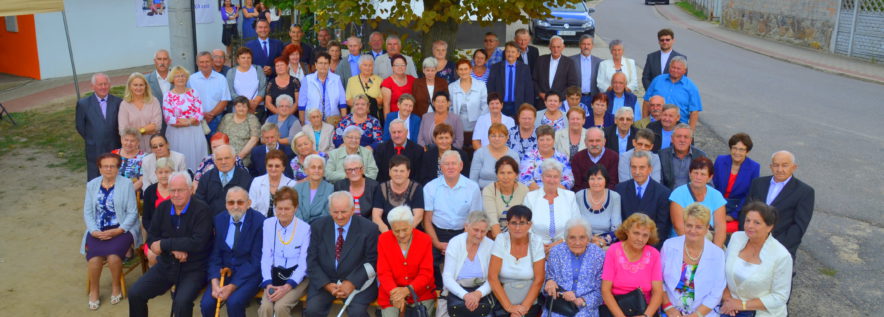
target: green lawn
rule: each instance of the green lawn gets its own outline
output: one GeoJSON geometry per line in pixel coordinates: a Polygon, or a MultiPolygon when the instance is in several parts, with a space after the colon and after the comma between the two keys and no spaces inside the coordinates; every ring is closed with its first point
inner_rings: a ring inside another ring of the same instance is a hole
{"type": "Polygon", "coordinates": [[[706,14],[701,10],[695,7],[692,3],[685,1],[680,1],[676,3],[676,5],[684,10],[698,18],[698,19],[705,20],[707,19],[706,14]]]}

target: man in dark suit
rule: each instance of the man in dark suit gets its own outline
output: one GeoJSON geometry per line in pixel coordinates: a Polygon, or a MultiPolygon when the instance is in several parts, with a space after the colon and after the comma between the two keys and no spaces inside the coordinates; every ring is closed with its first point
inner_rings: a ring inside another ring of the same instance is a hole
{"type": "Polygon", "coordinates": [[[355,291],[357,291],[347,309],[347,314],[354,317],[367,316],[367,306],[377,298],[377,287],[374,281],[377,257],[377,240],[380,233],[376,224],[363,217],[354,217],[354,200],[348,192],[338,191],[329,196],[329,209],[330,217],[326,216],[319,218],[311,224],[311,236],[307,262],[309,282],[306,307],[303,316],[310,317],[326,317],[334,299],[345,299],[355,291]]]}
{"type": "MultiPolygon", "coordinates": [[[[677,106],[670,104],[663,104],[661,112],[660,110],[659,120],[651,122],[646,127],[655,133],[655,137],[653,152],[658,153],[663,149],[671,147],[672,134],[681,117],[677,106]]],[[[663,99],[662,97],[656,96],[651,98],[658,98],[663,99]]]]}
{"type": "Polygon", "coordinates": [[[213,155],[215,167],[204,174],[200,180],[195,193],[196,198],[206,202],[209,206],[213,216],[226,210],[225,200],[227,191],[234,186],[238,186],[244,188],[250,188],[252,178],[246,169],[235,167],[235,161],[232,147],[225,144],[216,149],[213,155]]]}
{"type": "Polygon", "coordinates": [[[77,131],[85,141],[85,152],[87,164],[87,181],[100,176],[95,161],[100,155],[121,147],[118,125],[118,116],[121,98],[109,94],[110,84],[108,76],[102,73],[95,73],[91,79],[92,88],[95,94],[79,99],[76,105],[76,127],[77,131]]]}
{"type": "Polygon", "coordinates": [[[539,58],[539,51],[535,46],[529,45],[531,41],[531,36],[528,30],[524,28],[519,28],[521,29],[516,30],[514,37],[514,41],[517,45],[519,49],[520,58],[533,72],[538,56],[539,58]]]}
{"type": "Polygon", "coordinates": [[[620,183],[614,188],[621,198],[621,215],[624,220],[634,213],[643,213],[647,215],[656,223],[658,235],[660,242],[655,247],[659,248],[669,235],[671,223],[669,212],[669,198],[671,191],[648,176],[652,173],[651,157],[648,151],[637,151],[632,156],[629,163],[632,179],[620,183]]]}
{"type": "Polygon", "coordinates": [[[699,157],[706,157],[706,153],[692,145],[692,129],[686,124],[678,124],[674,129],[672,133],[671,140],[672,146],[664,149],[659,152],[661,167],[662,171],[661,176],[663,185],[672,190],[689,182],[690,169],[689,168],[692,160],[699,157]]]}
{"type": "Polygon", "coordinates": [[[608,172],[608,177],[606,181],[608,189],[613,189],[615,185],[619,182],[619,178],[616,176],[619,163],[619,153],[606,149],[605,145],[606,140],[604,131],[596,127],[593,127],[586,130],[585,144],[586,148],[578,152],[571,158],[572,172],[575,180],[574,185],[571,190],[576,192],[582,189],[586,189],[588,185],[589,169],[595,165],[603,165],[608,172]]]}
{"type": "Polygon", "coordinates": [[[619,154],[621,154],[633,148],[633,140],[637,131],[636,127],[633,127],[634,113],[631,107],[622,107],[615,112],[615,125],[604,128],[606,140],[605,144],[607,148],[619,154]]]}
{"type": "Polygon", "coordinates": [[[538,97],[545,100],[546,92],[551,91],[555,91],[564,96],[567,87],[580,85],[580,79],[573,59],[569,58],[563,58],[564,41],[561,37],[553,36],[549,42],[550,54],[539,57],[533,71],[533,76],[535,89],[538,93],[538,97]]]}
{"type": "Polygon", "coordinates": [[[284,152],[288,160],[284,162],[285,168],[284,174],[291,178],[292,172],[289,162],[294,156],[294,154],[289,146],[280,145],[278,142],[279,136],[279,131],[277,125],[268,121],[261,128],[261,145],[253,147],[250,155],[251,161],[251,165],[249,168],[249,172],[252,177],[257,177],[266,174],[266,158],[267,152],[273,149],[277,149],[284,152]]]}
{"type": "MultiPolygon", "coordinates": [[[[420,165],[423,154],[423,148],[414,142],[408,142],[407,137],[409,133],[403,120],[398,118],[393,120],[389,123],[390,140],[385,141],[374,145],[373,155],[379,171],[376,179],[379,184],[390,180],[389,172],[390,166],[389,166],[391,158],[396,155],[401,155],[408,158],[412,167],[420,165]]],[[[413,180],[418,180],[418,175],[413,170],[409,177],[413,180]]]]}
{"type": "Polygon", "coordinates": [[[206,282],[206,269],[212,249],[213,213],[205,203],[192,197],[191,179],[187,172],[174,172],[169,178],[170,199],[161,203],[153,215],[146,242],[154,254],[158,254],[156,263],[128,290],[129,316],[140,317],[148,317],[148,300],[167,292],[172,286],[176,287],[172,303],[172,312],[175,316],[192,317],[193,303],[206,282]]]}
{"type": "Polygon", "coordinates": [[[597,57],[591,54],[592,53],[594,37],[588,34],[584,34],[580,39],[579,43],[580,53],[571,57],[577,70],[578,80],[578,86],[581,90],[581,102],[585,105],[590,105],[593,95],[599,93],[597,85],[597,77],[600,63],[603,59],[597,57]]]}
{"type": "Polygon", "coordinates": [[[302,41],[304,34],[301,25],[295,24],[290,27],[289,32],[290,40],[290,44],[295,44],[300,46],[301,48],[300,62],[306,63],[310,65],[314,64],[313,57],[314,59],[313,47],[308,43],[302,41]]]}
{"type": "Polygon", "coordinates": [[[259,19],[256,23],[255,27],[258,38],[254,40],[247,42],[246,45],[252,52],[253,60],[252,64],[261,66],[265,75],[269,75],[273,74],[273,62],[275,58],[279,57],[282,52],[283,47],[283,43],[276,39],[269,38],[270,29],[270,25],[269,21],[259,19]]]}
{"type": "Polygon", "coordinates": [[[385,37],[381,32],[375,31],[370,34],[368,42],[369,44],[369,49],[364,54],[369,54],[375,59],[380,56],[388,52],[384,49],[385,37]]]}
{"type": "Polygon", "coordinates": [[[519,62],[519,49],[514,42],[506,42],[504,52],[504,60],[495,64],[491,67],[487,84],[487,89],[488,93],[495,92],[503,97],[503,105],[502,114],[515,118],[515,113],[519,106],[524,103],[533,103],[535,96],[531,70],[526,64],[519,62]]]}
{"type": "MultiPolygon", "coordinates": [[[[772,233],[775,238],[788,249],[794,260],[803,236],[806,232],[812,217],[815,199],[815,192],[812,187],[796,178],[793,175],[798,166],[793,154],[787,151],[780,151],[773,154],[770,167],[773,175],[757,178],[751,183],[746,201],[758,200],[776,208],[777,214],[777,220],[772,233]]],[[[740,214],[740,229],[742,230],[745,214],[740,214]]]]}
{"type": "Polygon", "coordinates": [[[660,50],[648,54],[644,66],[642,78],[642,83],[644,88],[647,89],[651,81],[659,75],[665,73],[669,73],[669,63],[672,57],[679,56],[686,57],[686,56],[677,52],[672,49],[675,40],[673,31],[669,29],[661,29],[657,34],[660,50]]]}
{"type": "Polygon", "coordinates": [[[255,210],[250,208],[251,203],[246,190],[240,187],[233,187],[227,192],[226,199],[227,211],[214,216],[215,239],[208,265],[208,278],[212,285],[205,290],[200,306],[204,317],[214,316],[217,299],[226,301],[228,316],[246,316],[245,309],[258,290],[261,282],[261,259],[264,215],[255,210]],[[225,285],[221,286],[219,280],[221,276],[220,272],[221,268],[229,268],[232,274],[225,279],[225,285]]]}

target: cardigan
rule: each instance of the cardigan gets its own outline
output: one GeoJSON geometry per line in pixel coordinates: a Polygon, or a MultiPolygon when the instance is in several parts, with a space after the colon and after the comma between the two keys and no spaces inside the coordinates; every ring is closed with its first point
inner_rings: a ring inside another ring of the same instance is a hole
{"type": "MultiPolygon", "coordinates": [[[[411,286],[418,297],[419,302],[436,298],[433,259],[433,252],[432,241],[429,235],[416,229],[412,229],[412,238],[406,255],[404,255],[392,230],[383,233],[378,236],[377,247],[377,266],[378,290],[377,303],[382,308],[387,308],[391,306],[390,299],[390,293],[394,288],[402,286],[411,286]]],[[[414,303],[410,294],[407,298],[407,302],[414,303]]]]}
{"type": "MultiPolygon", "coordinates": [[[[433,109],[432,102],[432,95],[428,92],[427,78],[419,78],[414,81],[413,88],[413,95],[415,99],[415,103],[413,111],[414,115],[422,116],[433,109]]],[[[433,94],[442,91],[448,92],[448,82],[444,79],[437,76],[434,79],[434,83],[433,94]]]]}
{"type": "Polygon", "coordinates": [[[555,224],[555,228],[550,229],[551,222],[549,202],[544,197],[545,193],[543,188],[528,192],[524,199],[523,205],[529,208],[533,211],[531,232],[541,239],[544,245],[560,240],[564,240],[567,234],[566,223],[572,219],[581,217],[575,194],[567,189],[557,188],[557,196],[553,201],[555,224]],[[549,233],[554,233],[553,237],[549,233]]]}
{"type": "MultiPolygon", "coordinates": [[[[314,149],[318,152],[323,152],[327,153],[335,148],[334,147],[332,140],[334,132],[334,128],[329,124],[323,121],[320,132],[320,137],[317,149],[317,142],[315,139],[315,132],[313,129],[311,124],[307,124],[302,127],[302,132],[308,136],[311,140],[314,145],[314,149]]],[[[295,149],[295,142],[290,142],[293,152],[298,153],[295,149]]]]}
{"type": "MultiPolygon", "coordinates": [[[[113,203],[119,226],[124,232],[132,235],[135,246],[141,246],[141,234],[140,230],[141,226],[138,215],[138,211],[134,188],[132,181],[120,175],[116,175],[113,194],[113,203]]],[[[99,212],[95,208],[95,203],[97,196],[103,177],[97,177],[88,182],[86,188],[83,211],[86,228],[81,245],[80,253],[86,255],[86,238],[91,232],[100,231],[98,220],[100,216],[99,212]]]]}
{"type": "MultiPolygon", "coordinates": [[[[371,221],[373,202],[373,197],[380,183],[370,178],[364,178],[364,188],[363,193],[359,198],[359,204],[360,210],[356,212],[371,221]]],[[[334,192],[341,191],[350,192],[350,180],[347,178],[334,182],[334,192]]]]}
{"type": "Polygon", "coordinates": [[[321,217],[329,215],[328,206],[328,198],[333,192],[333,185],[325,181],[321,181],[312,200],[310,198],[310,181],[304,181],[296,184],[294,188],[298,195],[299,199],[298,208],[296,212],[296,217],[310,224],[321,217]]]}
{"type": "Polygon", "coordinates": [[[738,285],[735,280],[734,270],[738,260],[740,251],[745,247],[749,240],[745,232],[740,231],[732,234],[728,245],[725,266],[725,274],[728,288],[733,298],[740,300],[750,300],[758,297],[768,310],[756,310],[756,317],[787,316],[787,303],[790,297],[793,262],[789,251],[778,241],[769,234],[759,253],[760,263],[753,274],[749,278],[738,285]]]}
{"type": "MultiPolygon", "coordinates": [[[[735,219],[739,219],[739,212],[742,208],[749,190],[752,180],[759,177],[760,173],[760,164],[750,158],[746,157],[741,164],[729,196],[725,198],[728,200],[727,211],[730,216],[735,219]]],[[[733,162],[731,155],[721,155],[716,158],[714,165],[714,173],[712,177],[712,182],[715,188],[724,195],[726,193],[732,164],[733,162]]]]}
{"type": "MultiPolygon", "coordinates": [[[[579,257],[579,267],[576,271],[572,266],[574,255],[566,243],[562,243],[551,248],[545,266],[545,279],[553,281],[560,287],[566,291],[573,291],[576,296],[583,299],[587,305],[579,308],[578,312],[574,317],[581,317],[598,316],[598,307],[603,304],[601,289],[601,276],[604,264],[605,252],[595,244],[588,244],[583,254],[579,257]],[[578,276],[574,276],[576,272],[578,276]]],[[[544,316],[564,316],[557,314],[551,314],[546,310],[544,316]]]]}
{"type": "MultiPolygon", "coordinates": [[[[264,99],[266,87],[266,76],[263,75],[263,70],[254,64],[249,67],[255,69],[258,81],[258,85],[256,93],[256,96],[260,96],[262,100],[264,99]]],[[[227,72],[225,76],[228,84],[228,88],[230,92],[231,100],[239,96],[235,91],[235,84],[237,72],[237,67],[231,67],[227,72]]],[[[244,96],[250,99],[253,98],[248,96],[244,96]]]]}
{"type": "MultiPolygon", "coordinates": [[[[325,179],[330,182],[332,182],[346,178],[346,173],[343,165],[344,159],[348,156],[345,145],[328,152],[328,159],[325,168],[325,179]]],[[[366,178],[376,179],[378,174],[378,168],[375,162],[373,154],[367,147],[359,146],[356,154],[362,157],[364,174],[366,178]]]]}
{"type": "MultiPolygon", "coordinates": [[[[555,131],[554,144],[554,148],[559,152],[564,153],[570,157],[570,138],[569,129],[562,129],[555,131]]],[[[586,129],[582,128],[580,135],[580,139],[577,144],[578,147],[578,151],[586,149],[585,141],[586,137],[586,129]]]]}
{"type": "MultiPolygon", "coordinates": [[[[724,271],[725,259],[724,251],[707,239],[703,239],[704,243],[704,248],[694,276],[694,301],[691,308],[695,312],[699,306],[703,305],[713,310],[705,315],[711,317],[720,316],[713,309],[721,303],[721,299],[726,283],[724,271]]],[[[663,282],[663,287],[671,303],[680,302],[680,296],[675,290],[681,279],[685,236],[677,236],[665,241],[661,250],[663,282]]]]}
{"type": "MultiPolygon", "coordinates": [[[[270,208],[270,184],[269,175],[265,174],[254,178],[248,190],[248,195],[251,202],[251,208],[255,210],[266,217],[270,208]]],[[[285,175],[280,175],[280,179],[277,190],[286,187],[294,188],[295,184],[295,181],[285,175]]]]}
{"type": "MultiPolygon", "coordinates": [[[[442,280],[445,290],[461,299],[468,293],[457,281],[460,272],[468,256],[466,246],[469,233],[464,232],[451,238],[448,243],[449,248],[446,249],[442,276],[442,280]]],[[[483,237],[481,242],[475,255],[482,267],[482,271],[487,275],[493,241],[487,237],[483,237]]],[[[477,288],[483,298],[491,293],[491,287],[486,278],[484,283],[477,288]]]]}

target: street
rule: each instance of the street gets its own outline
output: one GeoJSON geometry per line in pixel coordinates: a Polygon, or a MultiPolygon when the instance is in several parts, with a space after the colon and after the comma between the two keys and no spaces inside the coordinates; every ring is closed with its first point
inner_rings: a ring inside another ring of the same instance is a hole
{"type": "MultiPolygon", "coordinates": [[[[790,313],[799,316],[818,316],[871,314],[882,294],[876,283],[882,279],[882,256],[878,251],[883,250],[881,205],[884,201],[884,175],[879,171],[881,164],[876,158],[884,152],[884,110],[880,105],[883,90],[881,85],[823,72],[775,59],[703,36],[661,16],[653,6],[646,6],[639,0],[607,0],[596,5],[597,41],[619,39],[624,42],[625,55],[643,66],[646,54],[658,49],[655,33],[662,28],[672,28],[676,35],[675,50],[688,56],[690,77],[700,88],[704,109],[699,119],[724,141],[734,133],[745,132],[751,135],[755,146],[750,156],[762,165],[761,175],[770,175],[770,155],[777,150],[789,150],[796,155],[799,167],[794,176],[816,188],[815,213],[798,255],[790,313]]],[[[657,8],[687,19],[693,19],[673,5],[657,8]]]]}

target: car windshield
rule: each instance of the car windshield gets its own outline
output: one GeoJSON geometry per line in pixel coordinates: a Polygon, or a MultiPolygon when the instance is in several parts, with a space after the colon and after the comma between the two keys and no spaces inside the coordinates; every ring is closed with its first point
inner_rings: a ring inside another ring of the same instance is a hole
{"type": "Polygon", "coordinates": [[[577,3],[567,3],[561,6],[550,7],[551,11],[564,12],[584,12],[588,11],[584,3],[581,2],[577,3]]]}

